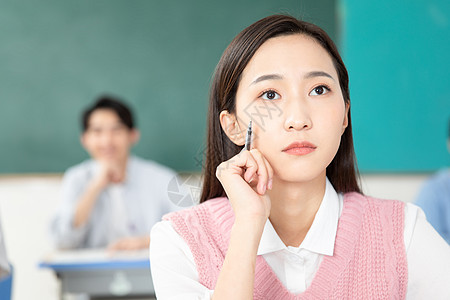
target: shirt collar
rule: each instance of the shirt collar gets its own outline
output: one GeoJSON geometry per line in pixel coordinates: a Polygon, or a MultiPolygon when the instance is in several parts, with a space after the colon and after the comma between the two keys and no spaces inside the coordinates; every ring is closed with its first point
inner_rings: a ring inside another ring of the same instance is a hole
{"type": "MultiPolygon", "coordinates": [[[[326,183],[325,193],[322,201],[311,226],[304,240],[298,249],[303,249],[320,254],[332,256],[333,255],[335,239],[340,211],[340,207],[338,195],[334,188],[327,178],[326,183]]],[[[271,252],[275,252],[280,250],[287,249],[273,227],[269,219],[266,222],[258,249],[257,255],[263,255],[271,252]]]]}

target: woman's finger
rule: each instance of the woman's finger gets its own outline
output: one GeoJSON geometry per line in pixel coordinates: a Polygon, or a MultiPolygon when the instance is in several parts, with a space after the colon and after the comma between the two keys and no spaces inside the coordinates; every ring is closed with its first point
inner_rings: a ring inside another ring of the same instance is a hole
{"type": "Polygon", "coordinates": [[[233,174],[237,174],[243,176],[244,180],[250,183],[254,175],[257,172],[258,166],[255,160],[249,152],[250,151],[244,151],[226,161],[221,163],[216,169],[216,176],[220,181],[224,175],[228,174],[232,175],[233,174]]]}
{"type": "Polygon", "coordinates": [[[251,149],[250,153],[256,162],[258,167],[256,172],[257,174],[258,179],[257,192],[262,195],[266,192],[269,178],[269,176],[268,172],[264,158],[262,154],[259,150],[255,149],[251,149]]]}

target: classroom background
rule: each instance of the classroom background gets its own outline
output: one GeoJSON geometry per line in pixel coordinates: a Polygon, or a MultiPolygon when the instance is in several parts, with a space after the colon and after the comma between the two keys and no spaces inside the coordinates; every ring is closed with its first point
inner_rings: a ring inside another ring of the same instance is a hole
{"type": "Polygon", "coordinates": [[[53,250],[47,232],[48,222],[57,204],[62,173],[69,167],[89,157],[79,144],[81,110],[101,94],[115,95],[127,101],[134,109],[142,138],[133,153],[166,165],[187,176],[201,172],[205,134],[209,83],[220,56],[233,37],[248,25],[269,14],[286,13],[317,24],[324,28],[338,45],[349,72],[354,140],[364,192],[377,197],[413,201],[423,181],[433,172],[450,165],[450,155],[445,148],[450,114],[450,55],[450,2],[445,0],[402,0],[396,1],[318,0],[184,1],[180,0],[162,1],[141,0],[17,1],[0,0],[0,141],[0,220],[3,226],[8,256],[15,268],[13,292],[13,299],[57,299],[59,290],[58,282],[51,271],[37,268],[38,262],[47,253],[53,250]]]}

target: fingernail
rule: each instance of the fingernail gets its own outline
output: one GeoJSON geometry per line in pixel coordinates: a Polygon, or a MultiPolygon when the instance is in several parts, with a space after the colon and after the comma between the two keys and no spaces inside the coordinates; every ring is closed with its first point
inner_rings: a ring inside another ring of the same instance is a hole
{"type": "Polygon", "coordinates": [[[259,189],[257,190],[259,190],[261,195],[263,195],[265,193],[266,189],[266,185],[264,184],[260,185],[259,184],[259,189]]]}

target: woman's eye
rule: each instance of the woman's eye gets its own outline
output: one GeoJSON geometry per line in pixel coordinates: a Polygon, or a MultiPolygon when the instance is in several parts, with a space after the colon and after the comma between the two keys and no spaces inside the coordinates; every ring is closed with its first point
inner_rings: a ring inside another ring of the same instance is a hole
{"type": "Polygon", "coordinates": [[[315,96],[322,95],[328,93],[330,91],[329,88],[323,85],[319,86],[318,86],[313,89],[310,93],[310,95],[315,96]]]}
{"type": "Polygon", "coordinates": [[[272,90],[267,90],[269,91],[264,92],[261,97],[265,100],[275,100],[280,99],[280,95],[274,91],[272,90]]]}

